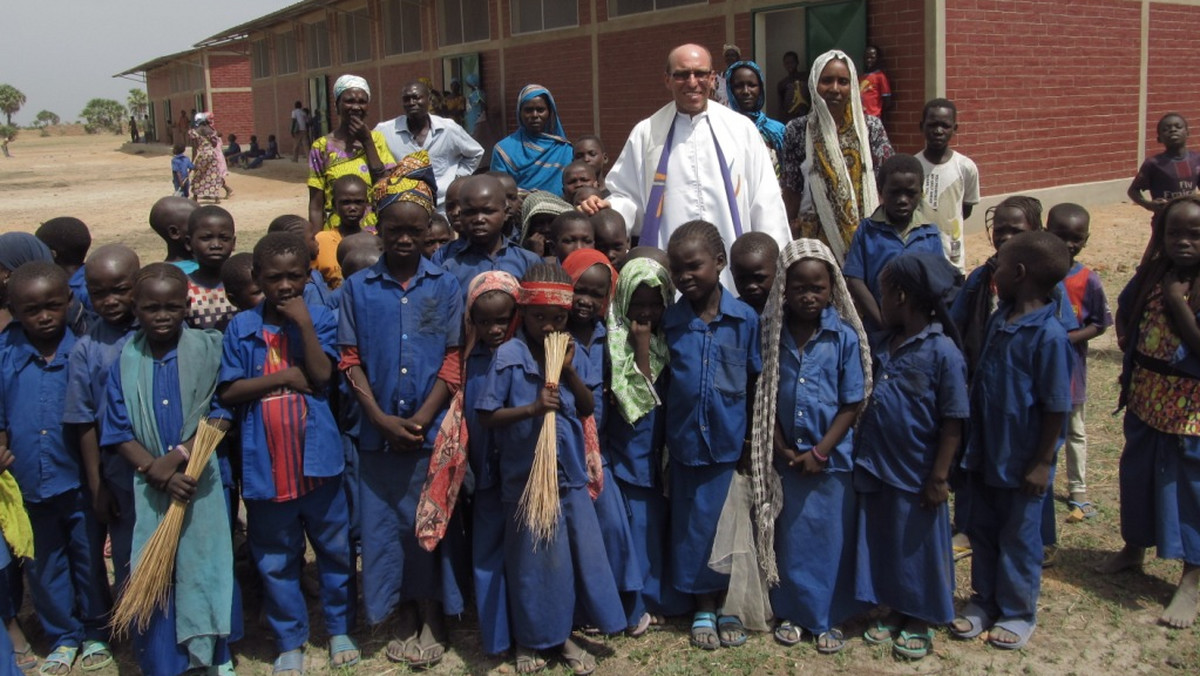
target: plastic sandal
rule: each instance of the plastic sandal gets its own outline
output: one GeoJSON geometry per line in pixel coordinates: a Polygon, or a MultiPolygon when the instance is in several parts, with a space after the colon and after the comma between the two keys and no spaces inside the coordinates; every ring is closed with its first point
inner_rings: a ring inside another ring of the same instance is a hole
{"type": "Polygon", "coordinates": [[[65,674],[69,673],[74,664],[79,651],[77,646],[61,645],[56,647],[43,661],[38,670],[43,676],[54,676],[60,667],[65,667],[65,670],[60,673],[65,674]]]}
{"type": "Polygon", "coordinates": [[[1008,619],[999,621],[993,625],[993,629],[999,629],[1009,632],[1018,637],[1017,641],[1013,643],[995,641],[989,634],[988,643],[995,648],[1005,650],[1021,650],[1028,642],[1036,627],[1036,621],[1032,622],[1019,619],[1008,619]]]}
{"type": "Polygon", "coordinates": [[[1093,504],[1089,501],[1075,502],[1077,501],[1068,501],[1069,513],[1066,519],[1066,523],[1078,523],[1093,518],[1098,515],[1098,512],[1093,504]]]}
{"type": "Polygon", "coordinates": [[[84,640],[80,656],[81,669],[86,672],[95,671],[103,668],[113,663],[113,657],[111,649],[109,645],[103,641],[89,640],[84,640]],[[83,664],[91,657],[95,657],[100,656],[104,658],[91,664],[83,664]]]}
{"type": "Polygon", "coordinates": [[[887,623],[885,618],[875,620],[872,626],[863,633],[863,641],[871,645],[890,645],[900,633],[900,625],[887,623]],[[886,638],[881,637],[886,633],[886,638]]]}
{"type": "Polygon", "coordinates": [[[33,651],[32,645],[27,642],[26,646],[24,650],[17,650],[14,648],[14,654],[16,658],[16,663],[19,669],[27,673],[36,669],[39,663],[37,655],[33,651]]]}
{"type": "Polygon", "coordinates": [[[648,613],[643,613],[637,624],[627,628],[626,632],[629,637],[634,638],[638,638],[644,635],[649,629],[654,618],[648,613]]]}
{"type": "Polygon", "coordinates": [[[696,612],[693,617],[691,629],[690,643],[695,647],[705,650],[716,650],[719,644],[719,635],[717,634],[716,615],[711,612],[696,612]],[[698,636],[707,636],[711,634],[717,641],[710,643],[704,641],[698,640],[698,636]]]}
{"type": "Polygon", "coordinates": [[[581,649],[579,653],[570,655],[563,653],[562,658],[574,676],[589,676],[596,671],[596,662],[594,657],[586,651],[581,649]]]}
{"type": "Polygon", "coordinates": [[[744,645],[748,640],[746,629],[738,616],[728,615],[720,615],[717,621],[718,635],[718,639],[722,647],[738,647],[744,645]],[[740,637],[728,640],[721,635],[721,633],[740,632],[740,637]]]}
{"type": "Polygon", "coordinates": [[[919,660],[927,656],[932,650],[934,634],[932,626],[922,633],[912,633],[902,629],[892,647],[895,655],[911,660],[919,660]],[[918,642],[919,647],[913,647],[912,642],[918,642]]]}
{"type": "Polygon", "coordinates": [[[535,651],[529,650],[522,648],[518,648],[516,656],[516,674],[530,674],[539,672],[547,668],[547,661],[535,651]]]}
{"type": "Polygon", "coordinates": [[[437,665],[443,658],[445,654],[445,646],[439,643],[427,646],[422,646],[418,637],[407,644],[405,656],[406,654],[407,662],[410,669],[414,670],[431,668],[437,665]],[[416,658],[409,657],[414,649],[416,658]]]}
{"type": "Polygon", "coordinates": [[[330,655],[329,666],[334,669],[352,666],[358,664],[361,660],[361,653],[358,646],[350,636],[343,634],[330,637],[329,649],[330,655]],[[335,658],[340,655],[349,652],[360,653],[352,659],[341,663],[336,662],[335,658]]]}
{"type": "Polygon", "coordinates": [[[819,634],[816,638],[816,648],[819,653],[827,655],[831,655],[839,653],[846,647],[847,643],[841,629],[834,627],[827,631],[819,634]]]}
{"type": "Polygon", "coordinates": [[[951,625],[950,632],[953,637],[960,639],[974,639],[992,626],[993,621],[979,605],[972,602],[966,605],[956,616],[955,621],[964,620],[970,624],[970,629],[963,631],[958,631],[951,625]]]}
{"type": "Polygon", "coordinates": [[[294,649],[280,654],[273,663],[272,670],[272,674],[280,674],[286,672],[295,672],[299,674],[304,674],[304,655],[302,649],[294,649]]]}
{"type": "Polygon", "coordinates": [[[794,646],[800,643],[803,637],[803,630],[799,627],[789,621],[785,620],[778,624],[773,633],[775,640],[782,645],[787,646],[794,646]]]}

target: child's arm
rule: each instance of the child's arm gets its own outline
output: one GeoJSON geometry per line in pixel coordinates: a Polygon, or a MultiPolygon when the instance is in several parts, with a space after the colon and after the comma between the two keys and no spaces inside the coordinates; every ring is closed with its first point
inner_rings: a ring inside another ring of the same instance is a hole
{"type": "Polygon", "coordinates": [[[0,430],[0,473],[8,470],[15,460],[15,458],[8,446],[8,437],[7,430],[0,430]]]}
{"type": "Polygon", "coordinates": [[[949,475],[954,458],[962,442],[963,420],[956,418],[943,418],[939,433],[938,451],[930,474],[926,479],[923,487],[921,499],[921,506],[926,508],[933,509],[945,502],[949,496],[949,487],[948,483],[949,475]]]}
{"type": "Polygon", "coordinates": [[[879,327],[883,325],[882,316],[877,303],[867,286],[864,280],[854,277],[846,276],[847,288],[856,307],[865,325],[879,327]]]}
{"type": "Polygon", "coordinates": [[[423,436],[428,430],[433,419],[449,402],[451,395],[450,387],[444,381],[439,378],[434,383],[429,395],[409,420],[417,425],[423,436]]]}
{"type": "Polygon", "coordinates": [[[630,331],[630,339],[634,347],[635,365],[647,380],[653,383],[653,376],[650,359],[651,344],[653,333],[650,323],[632,321],[630,331]]]}
{"type": "Polygon", "coordinates": [[[197,481],[185,474],[187,460],[180,446],[155,459],[136,439],[117,444],[117,450],[137,471],[145,476],[147,483],[158,490],[169,493],[173,499],[188,503],[195,492],[197,481]]]}
{"type": "Polygon", "coordinates": [[[861,401],[840,406],[827,431],[820,441],[807,451],[800,454],[791,464],[800,467],[801,472],[808,474],[816,474],[824,471],[828,461],[829,455],[844,438],[856,420],[861,401]]]}
{"type": "Polygon", "coordinates": [[[1068,339],[1072,345],[1083,343],[1085,344],[1105,332],[1105,327],[1093,323],[1089,323],[1081,328],[1068,332],[1068,339]]]}
{"type": "Polygon", "coordinates": [[[309,394],[313,392],[303,369],[293,366],[275,373],[253,378],[244,378],[226,382],[217,388],[217,396],[220,406],[231,407],[259,400],[271,393],[282,388],[287,388],[303,394],[309,394]]]}
{"type": "Polygon", "coordinates": [[[1166,204],[1167,200],[1163,199],[1146,199],[1143,194],[1143,189],[1141,180],[1142,175],[1140,171],[1131,183],[1127,191],[1127,195],[1133,203],[1138,205],[1152,212],[1156,213],[1166,204]]]}
{"type": "Polygon", "coordinates": [[[1186,297],[1194,281],[1180,274],[1179,268],[1172,268],[1164,278],[1162,282],[1165,306],[1172,324],[1176,330],[1185,346],[1194,354],[1200,354],[1200,327],[1186,297]]]}
{"type": "Polygon", "coordinates": [[[360,364],[354,364],[343,371],[368,421],[382,432],[389,444],[399,450],[418,450],[422,444],[424,439],[424,432],[419,424],[414,421],[385,413],[379,405],[372,391],[365,371],[360,364]]]}
{"type": "MultiPolygon", "coordinates": [[[[527,405],[502,408],[492,411],[478,410],[479,419],[482,425],[486,428],[504,427],[527,419],[541,416],[550,411],[557,411],[561,405],[560,397],[557,388],[543,387],[540,392],[538,399],[527,405]]],[[[591,395],[589,390],[586,398],[590,399],[591,395]]]]}
{"type": "Polygon", "coordinates": [[[78,435],[81,459],[85,472],[86,479],[92,498],[93,510],[98,520],[103,524],[107,524],[111,518],[119,515],[116,509],[116,503],[112,500],[111,495],[101,477],[101,463],[98,425],[94,423],[82,425],[71,425],[78,435]]]}
{"type": "MultiPolygon", "coordinates": [[[[333,363],[323,347],[310,312],[302,296],[294,296],[278,306],[278,311],[285,317],[297,325],[301,336],[304,358],[303,372],[314,389],[322,390],[328,387],[333,374],[333,363]]],[[[328,340],[332,346],[333,336],[329,335],[328,340]]],[[[331,331],[335,331],[335,327],[328,327],[331,331]]]]}
{"type": "Polygon", "coordinates": [[[1067,413],[1042,411],[1041,418],[1041,429],[1035,453],[1030,465],[1026,470],[1024,482],[1022,489],[1025,494],[1031,496],[1040,496],[1044,495],[1049,486],[1050,475],[1054,462],[1054,456],[1059,436],[1065,422],[1067,413]]]}
{"type": "Polygon", "coordinates": [[[577,417],[581,419],[593,414],[595,409],[595,402],[591,391],[578,374],[573,366],[573,358],[575,351],[575,344],[572,339],[567,351],[560,379],[560,385],[565,384],[571,391],[575,399],[577,417]]]}

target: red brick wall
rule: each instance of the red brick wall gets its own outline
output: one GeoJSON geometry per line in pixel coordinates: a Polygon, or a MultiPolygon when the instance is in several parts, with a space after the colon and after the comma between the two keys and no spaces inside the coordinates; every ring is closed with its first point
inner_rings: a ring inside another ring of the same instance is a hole
{"type": "MultiPolygon", "coordinates": [[[[1197,29],[1200,25],[1200,7],[1162,4],[1150,4],[1147,124],[1146,134],[1148,155],[1162,152],[1162,146],[1156,141],[1156,126],[1159,119],[1168,112],[1178,112],[1188,119],[1194,137],[1200,138],[1200,88],[1193,84],[1187,70],[1194,61],[1197,29]]],[[[1193,150],[1200,145],[1193,142],[1193,150]]]]}
{"type": "Polygon", "coordinates": [[[1136,160],[1139,72],[1140,4],[1118,0],[1092,0],[1064,3],[1054,0],[966,0],[950,4],[947,10],[947,95],[958,104],[960,129],[956,146],[978,164],[983,193],[998,194],[1035,188],[1112,179],[1131,175],[1136,160]]]}
{"type": "Polygon", "coordinates": [[[210,80],[212,88],[238,88],[251,86],[251,69],[248,55],[218,54],[210,54],[209,59],[210,80]]]}
{"type": "Polygon", "coordinates": [[[504,58],[505,108],[513,110],[504,117],[507,125],[506,134],[516,130],[515,106],[518,94],[525,85],[535,83],[546,87],[553,95],[560,118],[569,139],[592,132],[593,122],[592,91],[592,57],[589,37],[584,36],[533,45],[506,48],[504,58]]]}
{"type": "Polygon", "coordinates": [[[870,0],[868,4],[868,43],[877,45],[883,52],[883,69],[891,81],[895,108],[886,115],[886,128],[890,139],[898,152],[914,153],[920,151],[924,145],[918,126],[925,99],[926,84],[925,75],[925,59],[924,0],[870,0]]]}
{"type": "MultiPolygon", "coordinates": [[[[210,104],[210,110],[215,118],[215,127],[226,141],[230,133],[236,134],[241,145],[248,145],[250,134],[257,134],[255,127],[253,97],[251,92],[213,92],[210,104]]],[[[260,143],[265,145],[266,135],[260,136],[260,143]]]]}

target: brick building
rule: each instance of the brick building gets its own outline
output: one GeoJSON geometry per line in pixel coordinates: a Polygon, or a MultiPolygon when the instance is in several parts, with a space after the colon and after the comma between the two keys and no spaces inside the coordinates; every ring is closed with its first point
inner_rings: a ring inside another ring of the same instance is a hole
{"type": "MultiPolygon", "coordinates": [[[[491,141],[515,128],[514,99],[522,85],[536,81],[553,91],[568,136],[599,132],[614,159],[632,125],[667,101],[661,67],[671,46],[687,41],[705,44],[720,61],[721,44],[734,42],[766,69],[768,112],[775,110],[774,83],[783,77],[782,53],[797,50],[803,63],[835,44],[859,58],[867,41],[881,46],[897,103],[886,123],[897,149],[915,153],[922,145],[917,125],[924,100],[946,95],[960,106],[958,148],[978,162],[985,195],[1072,185],[1121,191],[1147,152],[1155,152],[1154,123],[1168,109],[1200,120],[1200,88],[1179,86],[1178,71],[1200,26],[1199,0],[306,0],[220,33],[200,44],[190,59],[243,43],[249,56],[255,134],[278,133],[286,151],[290,111],[297,100],[314,109],[328,130],[332,82],[342,73],[360,74],[372,84],[372,120],[387,119],[400,113],[400,87],[423,75],[445,90],[477,67],[486,94],[491,141]]],[[[163,101],[160,88],[151,90],[151,101],[163,101]]]]}
{"type": "MultiPolygon", "coordinates": [[[[210,111],[216,119],[215,127],[225,137],[231,133],[236,134],[242,144],[247,143],[255,128],[250,63],[246,40],[235,39],[216,46],[202,46],[146,62],[117,75],[122,77],[143,73],[150,106],[148,113],[150,125],[147,131],[151,139],[163,143],[178,142],[176,126],[182,111],[191,120],[192,111],[210,111]]],[[[261,140],[265,147],[265,135],[261,140]]]]}

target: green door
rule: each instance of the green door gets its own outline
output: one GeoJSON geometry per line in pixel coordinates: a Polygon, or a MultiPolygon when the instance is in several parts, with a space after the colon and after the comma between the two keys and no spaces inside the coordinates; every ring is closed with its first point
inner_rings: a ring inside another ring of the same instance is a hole
{"type": "Polygon", "coordinates": [[[809,5],[805,9],[805,51],[808,64],[812,64],[818,56],[831,49],[839,49],[854,59],[858,71],[862,73],[862,58],[866,47],[867,15],[866,0],[851,0],[847,1],[809,5]]]}

